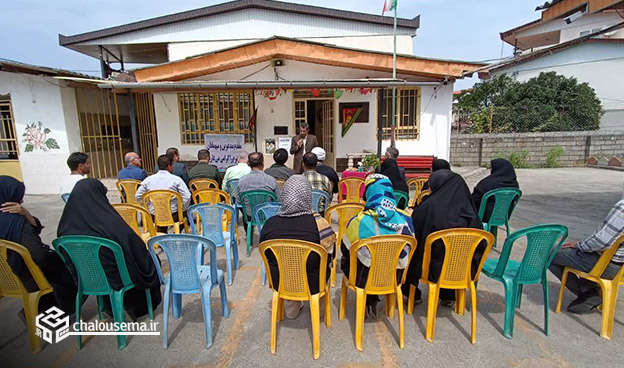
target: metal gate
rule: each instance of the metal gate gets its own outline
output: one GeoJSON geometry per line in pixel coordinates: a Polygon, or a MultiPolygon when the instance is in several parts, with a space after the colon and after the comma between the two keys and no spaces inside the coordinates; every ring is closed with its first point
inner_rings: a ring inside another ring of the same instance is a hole
{"type": "Polygon", "coordinates": [[[143,168],[147,173],[151,174],[155,172],[157,156],[157,135],[155,121],[155,114],[154,109],[153,94],[149,93],[140,93],[134,95],[135,101],[136,119],[138,131],[139,143],[139,153],[142,158],[143,168]]]}
{"type": "Polygon", "coordinates": [[[11,104],[9,97],[4,98],[0,95],[0,172],[3,174],[7,174],[16,178],[22,181],[22,174],[18,156],[19,154],[18,143],[13,116],[11,104]]]}

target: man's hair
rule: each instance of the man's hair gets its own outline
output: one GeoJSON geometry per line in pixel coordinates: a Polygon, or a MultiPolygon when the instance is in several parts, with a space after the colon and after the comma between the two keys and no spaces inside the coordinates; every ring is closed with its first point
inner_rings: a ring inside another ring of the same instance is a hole
{"type": "Polygon", "coordinates": [[[238,159],[241,160],[247,161],[248,160],[248,156],[249,154],[245,151],[241,151],[239,154],[238,159]]]}
{"type": "Polygon", "coordinates": [[[165,154],[171,156],[173,158],[175,156],[179,156],[179,150],[177,148],[173,147],[167,149],[165,154]]]}
{"type": "Polygon", "coordinates": [[[300,126],[300,131],[303,127],[304,128],[307,130],[309,130],[310,129],[309,124],[305,123],[301,123],[300,126]]]}
{"type": "Polygon", "coordinates": [[[277,149],[273,155],[273,156],[275,163],[280,165],[284,165],[288,159],[288,151],[283,148],[279,148],[281,149],[277,149]]]}
{"type": "Polygon", "coordinates": [[[78,168],[80,164],[85,164],[89,158],[89,155],[85,153],[81,152],[75,152],[70,154],[67,160],[67,164],[71,171],[76,171],[78,168]]]}
{"type": "Polygon", "coordinates": [[[168,166],[172,165],[173,161],[172,157],[170,155],[164,154],[166,155],[160,155],[157,160],[157,163],[160,170],[166,170],[168,166]]]}
{"type": "Polygon", "coordinates": [[[399,156],[399,150],[393,147],[388,147],[386,150],[386,154],[387,154],[389,158],[397,159],[399,156]]]}
{"type": "Polygon", "coordinates": [[[313,169],[316,168],[317,164],[317,155],[311,152],[304,154],[302,161],[305,167],[309,169],[313,169]]]}
{"type": "Polygon", "coordinates": [[[197,156],[199,161],[200,160],[205,160],[210,158],[210,152],[206,149],[202,149],[200,151],[199,149],[197,156]]]}
{"type": "Polygon", "coordinates": [[[252,168],[262,167],[264,164],[263,154],[259,152],[254,152],[248,155],[248,165],[252,168]]]}

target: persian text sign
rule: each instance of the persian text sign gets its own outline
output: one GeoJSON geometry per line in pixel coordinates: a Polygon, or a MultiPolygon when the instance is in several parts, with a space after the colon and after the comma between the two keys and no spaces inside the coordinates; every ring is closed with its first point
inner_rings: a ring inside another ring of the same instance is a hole
{"type": "Polygon", "coordinates": [[[205,134],[204,137],[206,147],[210,152],[211,160],[211,164],[217,166],[220,170],[224,170],[231,166],[238,164],[238,155],[244,148],[244,135],[226,134],[205,134]]]}

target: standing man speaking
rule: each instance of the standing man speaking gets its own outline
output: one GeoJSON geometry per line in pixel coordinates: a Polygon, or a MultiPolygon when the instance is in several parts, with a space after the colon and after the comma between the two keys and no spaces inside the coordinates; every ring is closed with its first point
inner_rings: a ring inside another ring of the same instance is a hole
{"type": "Polygon", "coordinates": [[[315,147],[319,146],[316,136],[309,134],[309,125],[306,123],[301,123],[299,135],[297,135],[292,138],[290,152],[294,157],[294,161],[293,170],[298,174],[302,173],[302,159],[303,155],[311,151],[315,147]]]}

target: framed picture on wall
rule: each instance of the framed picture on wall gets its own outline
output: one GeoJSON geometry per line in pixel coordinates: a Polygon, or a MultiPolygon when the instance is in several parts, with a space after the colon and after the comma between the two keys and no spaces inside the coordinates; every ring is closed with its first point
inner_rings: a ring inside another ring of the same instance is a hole
{"type": "Polygon", "coordinates": [[[369,102],[357,102],[355,103],[339,103],[340,121],[341,124],[364,123],[369,123],[369,102]]]}
{"type": "Polygon", "coordinates": [[[265,141],[265,153],[268,154],[273,154],[276,150],[276,142],[275,138],[266,138],[265,141]]]}

